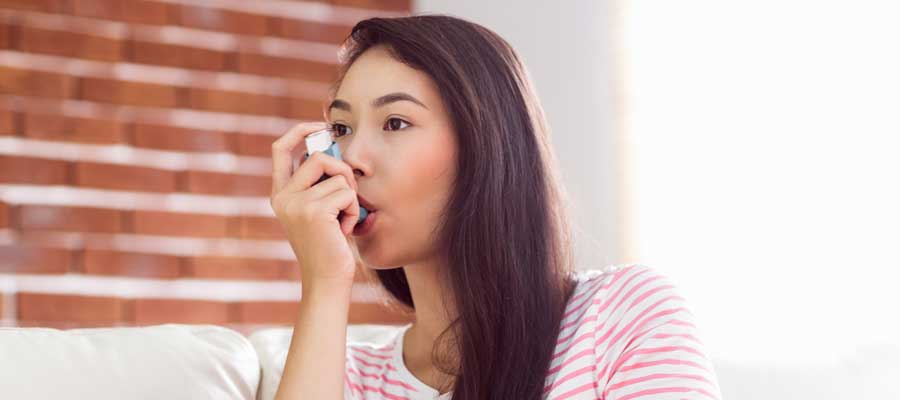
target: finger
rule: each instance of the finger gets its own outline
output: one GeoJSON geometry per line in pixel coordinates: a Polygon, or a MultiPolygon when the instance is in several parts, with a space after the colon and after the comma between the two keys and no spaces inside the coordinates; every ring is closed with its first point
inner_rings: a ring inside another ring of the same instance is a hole
{"type": "Polygon", "coordinates": [[[337,216],[341,211],[345,212],[340,222],[342,232],[345,236],[351,233],[359,218],[359,207],[355,192],[349,189],[340,189],[328,195],[320,200],[329,205],[331,210],[337,210],[337,216]]]}
{"type": "Polygon", "coordinates": [[[346,181],[346,178],[342,175],[335,175],[319,183],[315,184],[306,191],[309,193],[309,199],[316,200],[320,199],[338,190],[345,189],[353,190],[346,181]]]}
{"type": "Polygon", "coordinates": [[[293,155],[295,148],[299,147],[305,153],[306,149],[305,144],[303,139],[309,134],[328,127],[328,124],[324,122],[308,122],[297,124],[286,133],[272,143],[273,176],[272,187],[272,194],[273,196],[281,190],[284,186],[288,184],[293,173],[293,155]]]}
{"type": "Polygon", "coordinates": [[[322,175],[326,174],[330,176],[343,175],[354,190],[358,190],[358,186],[351,168],[346,162],[335,158],[322,152],[317,151],[304,161],[290,179],[290,181],[287,185],[293,190],[305,190],[315,184],[322,175]]]}

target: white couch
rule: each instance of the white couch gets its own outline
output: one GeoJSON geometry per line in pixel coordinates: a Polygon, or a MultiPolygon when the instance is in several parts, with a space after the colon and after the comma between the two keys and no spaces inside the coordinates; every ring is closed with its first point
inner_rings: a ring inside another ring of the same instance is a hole
{"type": "MultiPolygon", "coordinates": [[[[190,399],[194,400],[217,399],[269,400],[274,398],[291,338],[291,327],[262,329],[246,337],[236,331],[216,325],[163,324],[154,326],[76,329],[65,330],[27,327],[0,328],[0,399],[190,399]]],[[[724,400],[807,399],[825,400],[900,399],[900,352],[891,346],[879,350],[862,354],[839,365],[803,367],[787,367],[774,364],[744,364],[722,360],[714,360],[724,400]]],[[[351,325],[348,329],[348,341],[384,342],[390,339],[397,327],[386,325],[351,325]]]]}
{"type": "MultiPolygon", "coordinates": [[[[292,333],[291,327],[262,329],[246,337],[237,331],[216,325],[165,324],[153,326],[73,329],[65,330],[30,327],[0,327],[0,399],[81,399],[104,400],[140,399],[195,400],[214,399],[269,400],[274,398],[283,368],[292,333]]],[[[387,325],[350,325],[348,329],[348,341],[386,341],[397,327],[387,325]]]]}

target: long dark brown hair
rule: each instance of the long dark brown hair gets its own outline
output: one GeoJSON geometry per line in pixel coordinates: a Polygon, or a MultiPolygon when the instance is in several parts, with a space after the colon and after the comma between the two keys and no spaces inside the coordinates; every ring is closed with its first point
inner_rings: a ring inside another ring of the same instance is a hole
{"type": "MultiPolygon", "coordinates": [[[[448,15],[432,14],[393,18],[370,18],[356,24],[340,50],[341,65],[333,93],[352,63],[371,46],[383,45],[396,60],[428,74],[437,86],[458,138],[457,178],[434,235],[436,248],[448,268],[438,272],[453,294],[456,317],[440,337],[450,333],[449,355],[438,353],[436,344],[431,358],[444,373],[454,376],[453,400],[486,399],[541,399],[566,304],[575,284],[571,278],[573,257],[566,196],[561,187],[543,111],[524,65],[507,41],[483,26],[448,15]]],[[[415,311],[404,268],[376,270],[377,280],[398,303],[415,311]]]]}

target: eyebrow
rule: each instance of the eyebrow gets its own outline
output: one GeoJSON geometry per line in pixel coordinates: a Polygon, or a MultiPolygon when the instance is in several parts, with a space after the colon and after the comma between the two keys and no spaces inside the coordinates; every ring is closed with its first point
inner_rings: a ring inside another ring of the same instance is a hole
{"type": "MultiPolygon", "coordinates": [[[[400,101],[410,101],[428,110],[428,107],[423,103],[411,95],[403,92],[393,92],[379,97],[372,102],[372,107],[376,108],[384,106],[388,104],[400,101]]],[[[329,113],[333,107],[334,108],[351,112],[352,108],[348,102],[339,99],[335,99],[330,104],[328,108],[329,113]]]]}

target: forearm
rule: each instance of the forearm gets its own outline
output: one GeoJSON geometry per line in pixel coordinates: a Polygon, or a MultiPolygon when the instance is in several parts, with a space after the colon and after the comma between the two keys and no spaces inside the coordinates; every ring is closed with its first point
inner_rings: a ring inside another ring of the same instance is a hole
{"type": "Polygon", "coordinates": [[[350,298],[351,285],[334,285],[324,286],[304,285],[299,309],[285,366],[275,400],[306,400],[310,399],[343,400],[345,368],[346,338],[350,298]]]}

